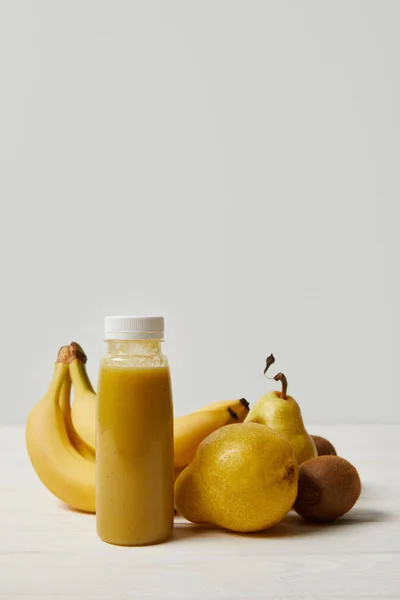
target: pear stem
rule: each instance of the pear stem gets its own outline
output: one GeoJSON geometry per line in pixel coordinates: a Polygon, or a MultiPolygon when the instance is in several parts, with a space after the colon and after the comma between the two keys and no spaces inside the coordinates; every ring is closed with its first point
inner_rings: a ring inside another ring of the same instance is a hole
{"type": "Polygon", "coordinates": [[[288,383],[286,377],[283,373],[279,373],[272,378],[267,376],[266,374],[271,365],[275,363],[275,358],[272,353],[266,360],[266,365],[264,371],[264,375],[269,379],[273,379],[276,381],[281,381],[282,385],[282,390],[281,395],[280,397],[285,400],[287,399],[287,391],[288,383]]]}
{"type": "Polygon", "coordinates": [[[266,360],[266,365],[263,373],[265,376],[269,368],[275,361],[275,358],[272,353],[266,360]]]}
{"type": "Polygon", "coordinates": [[[279,373],[274,376],[274,380],[277,381],[281,381],[282,385],[281,399],[287,400],[287,391],[288,383],[286,377],[283,373],[279,373]]]}

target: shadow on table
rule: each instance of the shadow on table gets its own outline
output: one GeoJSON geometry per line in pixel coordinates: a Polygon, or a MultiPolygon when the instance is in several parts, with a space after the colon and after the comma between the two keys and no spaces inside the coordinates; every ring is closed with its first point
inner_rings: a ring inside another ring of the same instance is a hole
{"type": "Polygon", "coordinates": [[[172,541],[178,541],[187,539],[191,537],[196,537],[196,538],[209,536],[210,533],[215,533],[216,531],[220,531],[223,533],[226,531],[210,524],[194,524],[186,521],[182,522],[175,521],[172,541]]]}
{"type": "Polygon", "coordinates": [[[70,512],[81,514],[83,515],[90,516],[93,518],[95,517],[95,514],[90,512],[84,511],[80,509],[70,506],[60,501],[59,504],[60,508],[65,511],[70,512]]]}
{"type": "Polygon", "coordinates": [[[315,533],[319,533],[323,530],[332,530],[345,527],[354,526],[364,523],[378,523],[390,520],[390,514],[382,511],[373,510],[369,509],[355,508],[347,515],[333,522],[327,523],[318,523],[305,521],[298,515],[292,511],[279,523],[271,529],[260,532],[245,534],[247,536],[271,538],[289,537],[307,535],[315,533]]]}
{"type": "Polygon", "coordinates": [[[197,538],[202,537],[206,537],[211,534],[215,535],[217,531],[220,535],[240,537],[264,537],[273,538],[290,537],[310,534],[319,529],[320,527],[307,523],[295,515],[288,515],[286,518],[269,530],[258,532],[244,533],[234,532],[211,525],[198,525],[185,522],[175,522],[173,539],[177,541],[189,538],[194,536],[197,538]]]}
{"type": "Polygon", "coordinates": [[[349,513],[340,519],[334,522],[326,525],[329,525],[335,527],[347,526],[356,524],[361,523],[380,523],[392,520],[392,515],[388,512],[371,509],[361,508],[356,507],[349,513]]]}
{"type": "MultiPolygon", "coordinates": [[[[323,531],[333,530],[350,526],[354,527],[363,523],[381,523],[391,520],[391,514],[387,512],[356,506],[353,510],[343,517],[331,523],[318,523],[308,522],[304,520],[292,510],[288,514],[284,519],[272,528],[259,532],[242,533],[229,531],[210,524],[192,524],[176,514],[172,541],[178,541],[185,540],[192,537],[201,538],[207,537],[216,533],[227,536],[260,538],[277,539],[311,535],[323,531]]],[[[70,512],[80,513],[86,516],[90,516],[94,519],[95,515],[78,510],[60,502],[59,505],[63,510],[70,512]]]]}
{"type": "Polygon", "coordinates": [[[293,511],[292,511],[280,522],[270,529],[259,532],[243,533],[233,532],[211,525],[197,525],[186,522],[175,522],[173,541],[177,541],[187,539],[191,537],[205,537],[211,534],[218,532],[223,535],[245,537],[276,539],[311,535],[315,533],[320,533],[324,530],[332,530],[345,527],[354,526],[364,523],[378,523],[390,520],[390,514],[386,512],[375,510],[359,508],[355,508],[347,515],[331,523],[318,523],[308,522],[304,520],[293,511]]]}

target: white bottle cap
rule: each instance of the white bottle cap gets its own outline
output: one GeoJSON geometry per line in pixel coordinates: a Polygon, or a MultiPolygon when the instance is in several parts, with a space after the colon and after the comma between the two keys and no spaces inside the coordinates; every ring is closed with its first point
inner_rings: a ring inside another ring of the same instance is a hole
{"type": "Polygon", "coordinates": [[[164,318],[157,316],[107,316],[104,321],[105,331],[105,340],[147,340],[151,339],[158,340],[163,340],[164,336],[164,318]]]}

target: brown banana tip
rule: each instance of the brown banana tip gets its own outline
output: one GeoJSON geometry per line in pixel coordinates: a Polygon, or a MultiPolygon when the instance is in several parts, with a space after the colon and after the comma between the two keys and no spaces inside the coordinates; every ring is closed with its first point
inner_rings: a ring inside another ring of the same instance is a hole
{"type": "Polygon", "coordinates": [[[82,348],[79,344],[75,342],[71,342],[70,347],[71,347],[72,355],[71,361],[75,359],[75,358],[79,360],[83,363],[86,364],[87,360],[87,357],[82,348]]]}
{"type": "Polygon", "coordinates": [[[240,402],[248,411],[250,406],[250,405],[248,401],[244,398],[242,398],[241,397],[240,402]]]}
{"type": "Polygon", "coordinates": [[[232,418],[236,419],[234,420],[239,420],[239,418],[236,412],[230,407],[228,407],[228,411],[232,418]]]}
{"type": "Polygon", "coordinates": [[[69,364],[71,361],[72,356],[71,347],[69,346],[62,346],[59,351],[58,354],[56,363],[62,363],[69,364]]]}

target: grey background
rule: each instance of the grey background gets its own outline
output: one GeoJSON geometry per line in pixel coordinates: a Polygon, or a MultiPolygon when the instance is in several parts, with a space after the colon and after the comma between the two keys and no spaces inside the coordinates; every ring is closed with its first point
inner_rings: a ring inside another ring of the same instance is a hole
{"type": "Polygon", "coordinates": [[[96,384],[98,360],[103,352],[103,318],[106,314],[161,313],[166,317],[166,352],[170,357],[177,415],[218,399],[245,396],[252,402],[274,386],[262,377],[265,356],[273,351],[308,422],[357,423],[399,421],[398,377],[399,353],[399,113],[400,1],[275,1],[22,1],[0,0],[0,158],[2,321],[0,423],[21,424],[48,386],[59,345],[78,340],[89,354],[89,372],[96,384]]]}

